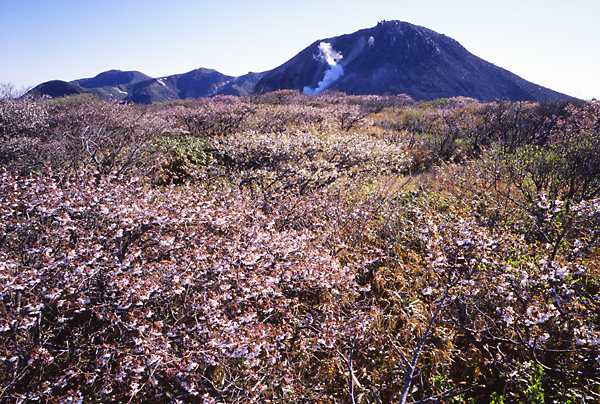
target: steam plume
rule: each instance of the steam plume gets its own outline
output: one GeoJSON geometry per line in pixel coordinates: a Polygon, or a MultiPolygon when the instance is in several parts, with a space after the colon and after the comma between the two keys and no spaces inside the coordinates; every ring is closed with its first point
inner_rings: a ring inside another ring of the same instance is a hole
{"type": "Polygon", "coordinates": [[[319,54],[315,55],[315,59],[326,62],[329,66],[329,68],[325,72],[323,79],[318,83],[318,87],[314,90],[307,86],[305,86],[303,90],[304,94],[315,95],[319,93],[344,74],[343,67],[337,63],[337,62],[343,58],[342,54],[332,49],[331,43],[321,42],[319,46],[319,54]]]}

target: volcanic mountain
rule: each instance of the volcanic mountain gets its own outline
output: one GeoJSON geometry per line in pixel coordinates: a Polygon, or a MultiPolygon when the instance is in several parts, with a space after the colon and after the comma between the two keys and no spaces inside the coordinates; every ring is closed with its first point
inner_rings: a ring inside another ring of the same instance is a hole
{"type": "Polygon", "coordinates": [[[567,99],[571,97],[532,83],[506,70],[496,66],[470,53],[455,40],[429,29],[401,21],[383,21],[375,27],[358,31],[354,33],[316,41],[284,64],[267,73],[256,85],[254,91],[260,93],[282,89],[295,89],[312,95],[326,89],[357,95],[364,94],[406,94],[417,100],[429,100],[459,96],[471,97],[481,101],[506,100],[527,100],[534,101],[567,99]]]}

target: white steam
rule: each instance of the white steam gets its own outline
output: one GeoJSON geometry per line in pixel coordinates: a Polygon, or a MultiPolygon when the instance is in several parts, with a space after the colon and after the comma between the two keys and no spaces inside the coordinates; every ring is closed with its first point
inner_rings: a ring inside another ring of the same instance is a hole
{"type": "Polygon", "coordinates": [[[323,79],[318,83],[318,87],[314,90],[307,86],[304,87],[303,92],[304,94],[315,95],[319,93],[329,86],[333,82],[343,75],[344,73],[343,67],[337,63],[337,62],[343,58],[342,54],[332,49],[331,43],[321,42],[319,46],[319,54],[314,56],[316,60],[324,61],[330,66],[325,72],[323,79]]]}

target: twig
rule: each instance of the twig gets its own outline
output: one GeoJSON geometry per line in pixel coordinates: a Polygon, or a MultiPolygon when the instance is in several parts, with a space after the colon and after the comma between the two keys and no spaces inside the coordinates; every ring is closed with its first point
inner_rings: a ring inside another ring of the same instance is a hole
{"type": "Polygon", "coordinates": [[[455,397],[471,390],[475,386],[456,392],[453,391],[459,386],[455,386],[447,390],[434,396],[430,397],[414,402],[409,404],[422,404],[434,402],[438,402],[443,399],[448,398],[455,397]]]}
{"type": "Polygon", "coordinates": [[[338,352],[347,365],[350,376],[350,387],[349,391],[351,402],[352,404],[356,404],[354,396],[354,386],[355,382],[360,388],[360,384],[356,378],[353,371],[353,355],[355,344],[353,339],[350,349],[349,357],[348,359],[338,351],[338,352]]]}
{"type": "Polygon", "coordinates": [[[444,305],[444,303],[448,296],[451,285],[446,291],[444,295],[441,299],[438,307],[435,313],[432,317],[429,323],[425,332],[422,336],[414,352],[411,363],[408,366],[408,371],[405,377],[405,383],[401,393],[400,404],[405,404],[409,393],[417,363],[421,353],[426,340],[429,336],[434,323],[442,309],[444,305]]]}
{"type": "Polygon", "coordinates": [[[379,396],[372,386],[369,386],[369,388],[372,394],[373,399],[371,402],[371,404],[373,404],[375,401],[375,404],[381,404],[381,401],[379,400],[379,396]]]}

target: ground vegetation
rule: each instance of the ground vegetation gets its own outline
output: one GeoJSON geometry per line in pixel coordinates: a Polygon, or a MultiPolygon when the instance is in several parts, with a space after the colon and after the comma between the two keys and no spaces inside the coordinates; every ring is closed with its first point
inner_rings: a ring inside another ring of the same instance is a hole
{"type": "Polygon", "coordinates": [[[403,96],[351,96],[325,92],[312,97],[288,90],[244,97],[223,96],[150,105],[130,105],[94,99],[84,95],[55,99],[3,98],[0,107],[0,401],[62,403],[125,402],[448,403],[591,403],[600,401],[600,282],[600,103],[479,102],[462,97],[417,103],[403,96]]]}

